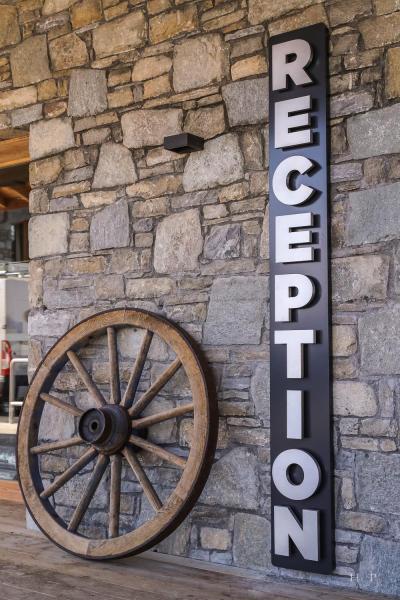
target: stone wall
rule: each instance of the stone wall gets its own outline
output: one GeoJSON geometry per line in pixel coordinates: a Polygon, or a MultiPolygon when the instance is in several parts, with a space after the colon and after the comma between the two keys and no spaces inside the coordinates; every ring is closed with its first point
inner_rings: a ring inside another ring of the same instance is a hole
{"type": "Polygon", "coordinates": [[[334,414],[337,566],[335,574],[326,578],[282,571],[281,575],[396,594],[400,591],[400,470],[399,441],[400,201],[400,12],[397,0],[314,1],[218,0],[26,0],[0,3],[0,128],[30,126],[31,169],[30,226],[31,276],[31,368],[36,365],[47,348],[72,325],[93,312],[116,306],[142,306],[177,322],[200,343],[215,379],[220,413],[220,429],[217,459],[201,501],[177,533],[162,545],[161,551],[278,574],[269,561],[270,523],[268,356],[268,175],[266,50],[269,36],[321,21],[330,26],[330,40],[334,414]],[[205,137],[205,151],[188,156],[174,155],[162,149],[163,136],[185,130],[205,137]]]}

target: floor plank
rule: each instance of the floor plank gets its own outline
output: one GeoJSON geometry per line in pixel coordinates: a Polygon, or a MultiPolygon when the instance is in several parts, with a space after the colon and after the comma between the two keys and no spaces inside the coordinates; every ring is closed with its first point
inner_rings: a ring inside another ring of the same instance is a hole
{"type": "Polygon", "coordinates": [[[204,569],[161,560],[160,555],[153,561],[148,555],[115,561],[99,562],[80,560],[58,549],[40,534],[24,530],[22,526],[25,512],[24,506],[0,501],[0,586],[6,600],[45,600],[49,598],[60,600],[170,600],[370,600],[380,597],[358,593],[353,590],[336,589],[300,583],[283,583],[271,577],[251,577],[225,572],[212,572],[204,569]]]}
{"type": "Polygon", "coordinates": [[[2,501],[14,503],[23,504],[23,499],[20,490],[18,482],[14,481],[0,480],[0,501],[2,501]]]}

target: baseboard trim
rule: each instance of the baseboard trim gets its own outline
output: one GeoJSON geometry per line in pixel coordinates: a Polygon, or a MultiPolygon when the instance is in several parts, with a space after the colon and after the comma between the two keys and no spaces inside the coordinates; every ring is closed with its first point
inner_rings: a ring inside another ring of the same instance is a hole
{"type": "Polygon", "coordinates": [[[271,582],[277,579],[276,578],[254,570],[228,565],[218,564],[198,559],[184,557],[162,553],[150,550],[138,555],[137,558],[144,558],[158,562],[193,568],[195,569],[247,578],[265,581],[271,578],[271,582]]]}

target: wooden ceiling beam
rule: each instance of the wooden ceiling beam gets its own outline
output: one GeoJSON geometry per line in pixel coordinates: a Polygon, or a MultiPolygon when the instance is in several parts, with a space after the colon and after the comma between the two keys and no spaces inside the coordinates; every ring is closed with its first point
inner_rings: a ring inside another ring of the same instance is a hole
{"type": "Polygon", "coordinates": [[[0,141],[0,169],[3,169],[29,163],[30,159],[29,152],[29,139],[27,135],[0,141]]]}
{"type": "Polygon", "coordinates": [[[14,210],[27,207],[29,203],[29,187],[26,185],[18,184],[14,187],[8,186],[0,186],[0,211],[5,211],[14,210]]]}
{"type": "Polygon", "coordinates": [[[16,184],[12,186],[0,186],[0,196],[11,199],[21,198],[28,202],[29,196],[29,191],[30,189],[28,185],[20,184],[16,184]]]}
{"type": "Polygon", "coordinates": [[[15,210],[21,209],[27,207],[27,204],[24,200],[20,199],[16,199],[8,201],[0,197],[0,212],[15,210]]]}

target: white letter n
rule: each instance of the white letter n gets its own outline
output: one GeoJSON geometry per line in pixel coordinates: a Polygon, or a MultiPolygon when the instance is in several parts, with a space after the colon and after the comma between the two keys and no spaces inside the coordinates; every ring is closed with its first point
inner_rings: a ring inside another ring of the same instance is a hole
{"type": "Polygon", "coordinates": [[[279,506],[274,506],[274,554],[285,556],[290,556],[290,539],[295,545],[305,560],[319,561],[320,553],[319,524],[319,510],[302,510],[303,525],[301,525],[289,507],[279,506]]]}

